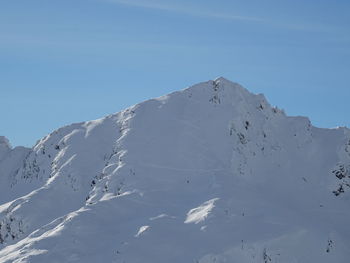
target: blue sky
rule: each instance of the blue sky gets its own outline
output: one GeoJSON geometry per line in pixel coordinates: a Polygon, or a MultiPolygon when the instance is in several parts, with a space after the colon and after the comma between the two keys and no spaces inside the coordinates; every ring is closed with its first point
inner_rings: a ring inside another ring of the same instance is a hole
{"type": "Polygon", "coordinates": [[[350,2],[346,0],[287,0],[241,1],[229,0],[216,1],[120,0],[62,0],[58,1],[40,0],[23,1],[15,0],[2,0],[0,4],[0,134],[8,137],[13,145],[31,146],[39,139],[55,129],[67,124],[98,118],[149,98],[157,97],[202,81],[222,76],[239,83],[255,93],[264,93],[270,103],[284,109],[290,115],[307,115],[314,125],[321,127],[350,126],[349,108],[350,94],[350,2]]]}

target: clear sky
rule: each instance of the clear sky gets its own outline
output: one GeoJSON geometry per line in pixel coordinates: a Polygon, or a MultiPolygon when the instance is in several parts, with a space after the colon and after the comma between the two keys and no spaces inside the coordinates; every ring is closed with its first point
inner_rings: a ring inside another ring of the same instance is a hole
{"type": "Polygon", "coordinates": [[[0,8],[0,134],[8,137],[13,145],[31,146],[39,139],[55,129],[68,124],[102,117],[149,98],[160,96],[196,83],[222,76],[239,83],[254,93],[264,93],[270,103],[284,109],[290,115],[307,115],[314,125],[321,127],[350,126],[350,0],[224,0],[220,1],[198,0],[62,0],[58,1],[46,0],[1,0],[0,8]]]}

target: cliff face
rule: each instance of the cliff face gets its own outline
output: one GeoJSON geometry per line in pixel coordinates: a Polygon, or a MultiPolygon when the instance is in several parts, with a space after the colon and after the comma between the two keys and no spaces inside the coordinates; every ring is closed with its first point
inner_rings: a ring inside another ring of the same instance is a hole
{"type": "Polygon", "coordinates": [[[184,90],[138,104],[116,114],[97,120],[66,126],[41,139],[32,149],[18,148],[11,150],[7,142],[0,145],[0,170],[0,262],[3,262],[143,262],[348,262],[350,257],[350,230],[347,226],[350,216],[349,206],[350,180],[350,132],[347,128],[321,129],[312,126],[306,117],[287,117],[283,111],[270,106],[263,95],[253,95],[239,85],[223,78],[198,84],[184,90]]]}

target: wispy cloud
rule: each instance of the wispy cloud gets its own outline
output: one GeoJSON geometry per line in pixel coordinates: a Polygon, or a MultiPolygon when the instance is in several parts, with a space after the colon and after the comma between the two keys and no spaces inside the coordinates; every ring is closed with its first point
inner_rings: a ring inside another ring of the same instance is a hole
{"type": "Polygon", "coordinates": [[[250,16],[238,15],[222,12],[207,11],[199,8],[187,7],[180,6],[171,4],[168,2],[153,0],[103,0],[116,4],[134,7],[151,9],[156,10],[160,10],[169,12],[178,13],[184,15],[223,20],[232,21],[250,22],[254,22],[270,27],[277,28],[294,31],[315,32],[332,33],[339,31],[339,29],[331,26],[306,23],[295,22],[285,21],[275,21],[274,19],[250,16]]]}
{"type": "Polygon", "coordinates": [[[153,1],[131,0],[108,0],[106,1],[118,4],[137,7],[157,10],[161,10],[171,12],[178,13],[186,15],[201,17],[211,18],[215,19],[245,21],[259,22],[263,20],[256,17],[246,16],[234,15],[225,13],[209,12],[204,11],[191,8],[185,8],[177,6],[153,1]]]}

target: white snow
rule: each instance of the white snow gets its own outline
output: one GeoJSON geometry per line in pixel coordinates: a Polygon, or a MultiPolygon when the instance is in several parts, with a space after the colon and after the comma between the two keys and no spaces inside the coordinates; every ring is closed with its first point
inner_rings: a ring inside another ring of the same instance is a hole
{"type": "Polygon", "coordinates": [[[44,263],[49,262],[123,262],[127,263],[162,262],[174,263],[181,262],[215,263],[232,262],[283,262],[287,263],[306,262],[327,262],[348,263],[350,256],[350,209],[350,130],[346,128],[324,129],[313,127],[307,118],[286,116],[283,111],[269,105],[264,96],[252,94],[238,84],[220,78],[213,81],[204,82],[159,98],[146,101],[120,112],[101,119],[62,127],[43,138],[31,149],[21,147],[11,148],[6,138],[0,136],[0,262],[44,263]]]}
{"type": "Polygon", "coordinates": [[[184,223],[193,223],[197,224],[205,220],[208,216],[211,211],[214,207],[215,201],[216,201],[220,198],[215,198],[205,202],[201,205],[198,207],[192,209],[187,213],[187,217],[184,223]]]}
{"type": "Polygon", "coordinates": [[[144,234],[144,232],[148,230],[150,227],[151,226],[146,225],[145,226],[141,226],[138,231],[136,235],[135,236],[135,237],[139,237],[140,235],[144,234]]]}

